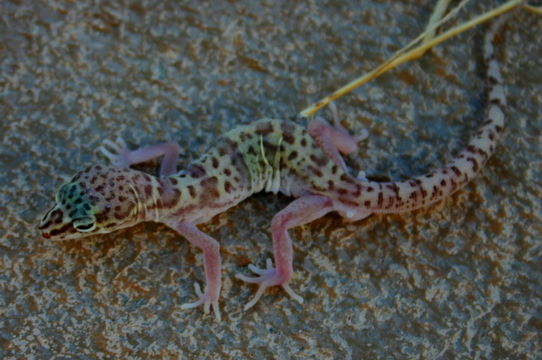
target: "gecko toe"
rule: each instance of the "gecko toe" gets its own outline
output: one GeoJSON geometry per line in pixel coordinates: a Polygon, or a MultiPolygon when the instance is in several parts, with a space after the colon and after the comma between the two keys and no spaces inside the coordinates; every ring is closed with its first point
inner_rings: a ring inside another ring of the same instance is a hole
{"type": "Polygon", "coordinates": [[[196,294],[199,298],[197,301],[189,303],[182,304],[181,307],[182,310],[192,309],[203,305],[205,315],[209,313],[211,306],[215,315],[216,321],[221,321],[221,316],[219,307],[218,302],[218,296],[213,296],[206,291],[202,292],[200,285],[196,282],[194,286],[196,294]]]}

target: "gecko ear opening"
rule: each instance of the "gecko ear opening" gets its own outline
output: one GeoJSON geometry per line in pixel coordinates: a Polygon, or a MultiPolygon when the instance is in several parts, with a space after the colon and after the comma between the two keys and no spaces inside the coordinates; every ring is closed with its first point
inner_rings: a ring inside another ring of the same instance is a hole
{"type": "Polygon", "coordinates": [[[93,231],[96,227],[96,225],[95,218],[91,217],[83,217],[85,218],[74,219],[73,224],[74,228],[80,232],[89,232],[93,231]]]}

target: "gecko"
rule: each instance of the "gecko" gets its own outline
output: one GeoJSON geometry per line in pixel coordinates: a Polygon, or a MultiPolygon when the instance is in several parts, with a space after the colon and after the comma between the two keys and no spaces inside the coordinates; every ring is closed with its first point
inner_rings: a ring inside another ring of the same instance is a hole
{"type": "Polygon", "coordinates": [[[447,164],[431,172],[401,181],[376,182],[352,174],[341,155],[352,154],[357,148],[356,138],[348,134],[336,117],[333,126],[321,118],[312,119],[306,128],[286,120],[264,118],[247,125],[238,126],[220,137],[206,153],[179,170],[176,163],[181,149],[175,142],[167,142],[130,151],[122,140],[105,141],[101,150],[111,162],[107,165],[89,165],[57,190],[54,205],[42,218],[38,228],[44,239],[60,241],[107,233],[146,221],[164,223],[202,251],[205,280],[204,290],[195,282],[196,301],[181,305],[182,310],[202,306],[206,314],[211,307],[218,321],[221,317],[218,303],[221,286],[221,262],[219,242],[196,227],[255,193],[263,191],[287,195],[296,199],[272,217],[271,232],[274,262],[268,260],[265,268],[248,265],[254,276],[237,274],[239,280],[259,285],[256,294],[243,308],[248,309],[257,303],[267,288],[280,285],[295,301],[304,301],[289,285],[294,272],[292,243],[288,230],[311,222],[334,211],[349,221],[357,221],[376,213],[393,213],[411,211],[437,202],[457,191],[477,174],[489,158],[504,127],[506,99],[504,86],[494,48],[498,26],[494,25],[484,38],[483,55],[487,67],[488,99],[483,123],[465,148],[447,164]],[[130,166],[162,156],[158,177],[136,170],[130,166]]]}

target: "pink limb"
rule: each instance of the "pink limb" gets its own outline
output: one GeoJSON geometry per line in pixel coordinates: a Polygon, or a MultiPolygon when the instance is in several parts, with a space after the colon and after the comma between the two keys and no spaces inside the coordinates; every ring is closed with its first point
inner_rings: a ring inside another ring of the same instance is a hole
{"type": "Polygon", "coordinates": [[[273,218],[271,228],[272,228],[273,250],[276,268],[273,268],[271,260],[267,260],[267,269],[262,269],[250,264],[248,268],[258,276],[252,277],[238,274],[236,278],[249,283],[257,283],[259,287],[253,299],[244,306],[245,311],[256,304],[267,287],[279,285],[295,300],[302,303],[303,299],[292,290],[288,285],[293,273],[293,253],[291,239],[288,233],[288,229],[308,223],[321,217],[333,210],[333,205],[331,200],[327,197],[312,195],[307,195],[295,200],[284,209],[278,213],[273,218]]]}
{"type": "Polygon", "coordinates": [[[156,145],[147,146],[130,152],[125,143],[120,137],[114,142],[106,139],[103,144],[98,149],[113,165],[126,168],[132,165],[148,161],[157,157],[164,156],[161,163],[160,173],[160,177],[165,177],[174,174],[177,170],[177,161],[180,150],[179,146],[173,142],[168,142],[156,145]]]}
{"type": "Polygon", "coordinates": [[[339,166],[346,172],[348,172],[345,162],[340,153],[349,154],[357,149],[357,143],[362,137],[355,137],[347,133],[336,118],[334,127],[321,118],[317,118],[310,122],[308,126],[308,131],[309,133],[324,152],[330,157],[333,162],[339,166]]]}
{"type": "Polygon", "coordinates": [[[192,303],[182,304],[181,309],[191,309],[203,305],[205,315],[209,312],[210,307],[212,306],[217,322],[221,320],[218,303],[221,286],[221,260],[219,251],[220,247],[219,243],[214,239],[201,231],[193,224],[185,222],[175,223],[167,223],[172,228],[187,239],[192,244],[203,250],[204,260],[204,269],[206,281],[205,292],[201,291],[199,284],[194,284],[196,293],[200,299],[192,303]]]}

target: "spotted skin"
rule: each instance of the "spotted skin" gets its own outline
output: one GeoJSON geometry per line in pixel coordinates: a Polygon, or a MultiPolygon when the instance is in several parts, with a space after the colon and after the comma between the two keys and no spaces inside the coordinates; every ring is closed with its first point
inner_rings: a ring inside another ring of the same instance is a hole
{"type": "Polygon", "coordinates": [[[292,246],[287,229],[307,223],[334,211],[351,220],[362,219],[373,213],[391,213],[413,210],[436,202],[458,190],[478,173],[493,151],[497,140],[503,129],[506,100],[498,64],[494,57],[493,40],[496,28],[485,37],[484,56],[488,66],[488,107],[483,124],[469,144],[456,158],[438,170],[400,182],[375,182],[357,178],[350,173],[340,155],[355,150],[355,140],[342,129],[318,119],[309,124],[308,130],[289,121],[265,119],[233,129],[219,139],[209,151],[180,171],[176,171],[177,145],[170,143],[129,151],[121,141],[108,143],[113,150],[101,150],[112,161],[110,166],[93,165],[76,174],[70,182],[61,186],[57,194],[54,207],[45,214],[39,226],[43,237],[52,240],[66,240],[113,231],[145,221],[154,221],[166,224],[203,251],[206,286],[203,292],[196,283],[197,301],[181,306],[188,309],[202,305],[206,313],[211,307],[220,320],[218,302],[221,285],[221,263],[218,242],[195,227],[261,190],[298,198],[273,217],[271,225],[275,266],[270,260],[265,269],[249,266],[256,276],[238,275],[241,280],[259,285],[256,295],[244,308],[249,308],[256,303],[267,287],[279,285],[296,300],[303,301],[288,285],[293,273],[292,246]],[[154,176],[132,169],[131,165],[164,155],[159,176],[154,176]]]}

